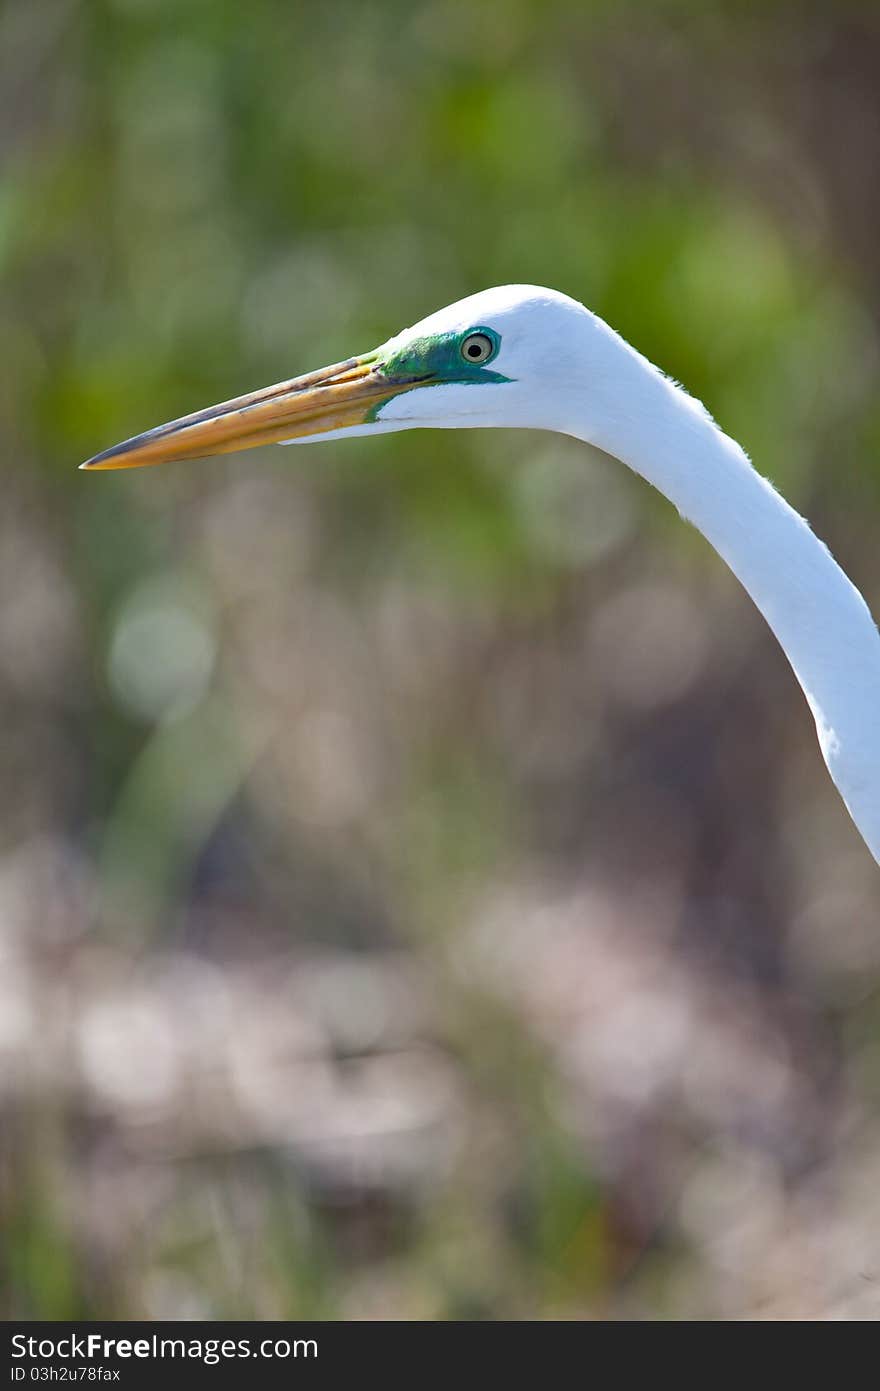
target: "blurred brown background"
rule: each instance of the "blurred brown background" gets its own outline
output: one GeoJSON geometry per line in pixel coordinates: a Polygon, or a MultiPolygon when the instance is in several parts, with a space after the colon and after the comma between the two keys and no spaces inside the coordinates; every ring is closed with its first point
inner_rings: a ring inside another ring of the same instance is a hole
{"type": "Polygon", "coordinates": [[[77,474],[80,459],[162,419],[367,348],[442,304],[495,282],[546,282],[581,298],[696,394],[813,523],[880,613],[880,12],[875,4],[530,3],[526,0],[214,4],[214,0],[6,0],[0,11],[0,789],[0,1279],[6,1316],[191,1318],[876,1317],[880,1307],[880,880],[826,775],[803,698],[765,625],[709,547],[622,466],[563,438],[510,432],[424,432],[109,476],[77,474]]]}

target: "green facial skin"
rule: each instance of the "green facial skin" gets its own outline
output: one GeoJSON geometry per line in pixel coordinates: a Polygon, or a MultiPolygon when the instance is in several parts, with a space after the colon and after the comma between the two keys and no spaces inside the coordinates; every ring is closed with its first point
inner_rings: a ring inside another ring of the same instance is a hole
{"type": "MultiPolygon", "coordinates": [[[[500,348],[500,337],[492,330],[479,325],[462,332],[442,334],[414,340],[404,348],[392,354],[381,363],[380,371],[385,378],[401,381],[401,393],[418,387],[445,384],[471,384],[506,383],[512,379],[488,369],[487,364],[494,360],[500,348]],[[461,353],[461,345],[475,333],[486,335],[495,346],[493,354],[485,362],[477,364],[468,361],[461,353]]],[[[367,420],[375,420],[385,402],[381,402],[368,413],[367,420]]]]}

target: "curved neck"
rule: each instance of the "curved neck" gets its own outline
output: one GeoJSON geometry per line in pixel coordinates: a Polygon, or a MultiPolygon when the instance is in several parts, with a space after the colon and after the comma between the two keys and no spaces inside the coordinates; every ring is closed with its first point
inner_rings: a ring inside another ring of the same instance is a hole
{"type": "Polygon", "coordinates": [[[777,638],[805,694],[816,723],[820,746],[830,773],[854,821],[875,858],[880,862],[880,636],[864,599],[802,517],[752,467],[742,448],[719,430],[704,409],[620,340],[626,351],[627,405],[609,410],[604,429],[571,430],[617,456],[664,493],[705,536],[745,587],[777,638]]]}

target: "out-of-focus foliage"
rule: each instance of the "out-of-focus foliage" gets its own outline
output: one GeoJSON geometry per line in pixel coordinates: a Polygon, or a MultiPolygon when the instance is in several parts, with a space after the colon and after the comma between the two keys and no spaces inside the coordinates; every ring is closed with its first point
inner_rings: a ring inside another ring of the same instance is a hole
{"type": "Polygon", "coordinates": [[[880,612],[880,19],[874,4],[363,1],[7,0],[0,10],[0,788],[0,1256],[6,1313],[28,1317],[534,1317],[875,1316],[880,1308],[880,897],[876,870],[823,771],[805,704],[764,625],[714,554],[623,467],[560,437],[482,432],[409,434],[113,476],[76,473],[80,458],[170,416],[369,347],[436,307],[494,282],[548,282],[584,300],[696,394],[813,521],[880,612]]]}

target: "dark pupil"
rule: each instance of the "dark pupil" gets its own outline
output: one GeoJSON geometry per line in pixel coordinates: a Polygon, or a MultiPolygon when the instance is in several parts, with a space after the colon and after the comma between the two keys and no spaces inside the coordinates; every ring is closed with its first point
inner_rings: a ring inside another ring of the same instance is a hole
{"type": "Polygon", "coordinates": [[[482,356],[483,350],[480,344],[474,342],[468,346],[467,351],[470,358],[478,358],[482,356]]]}

